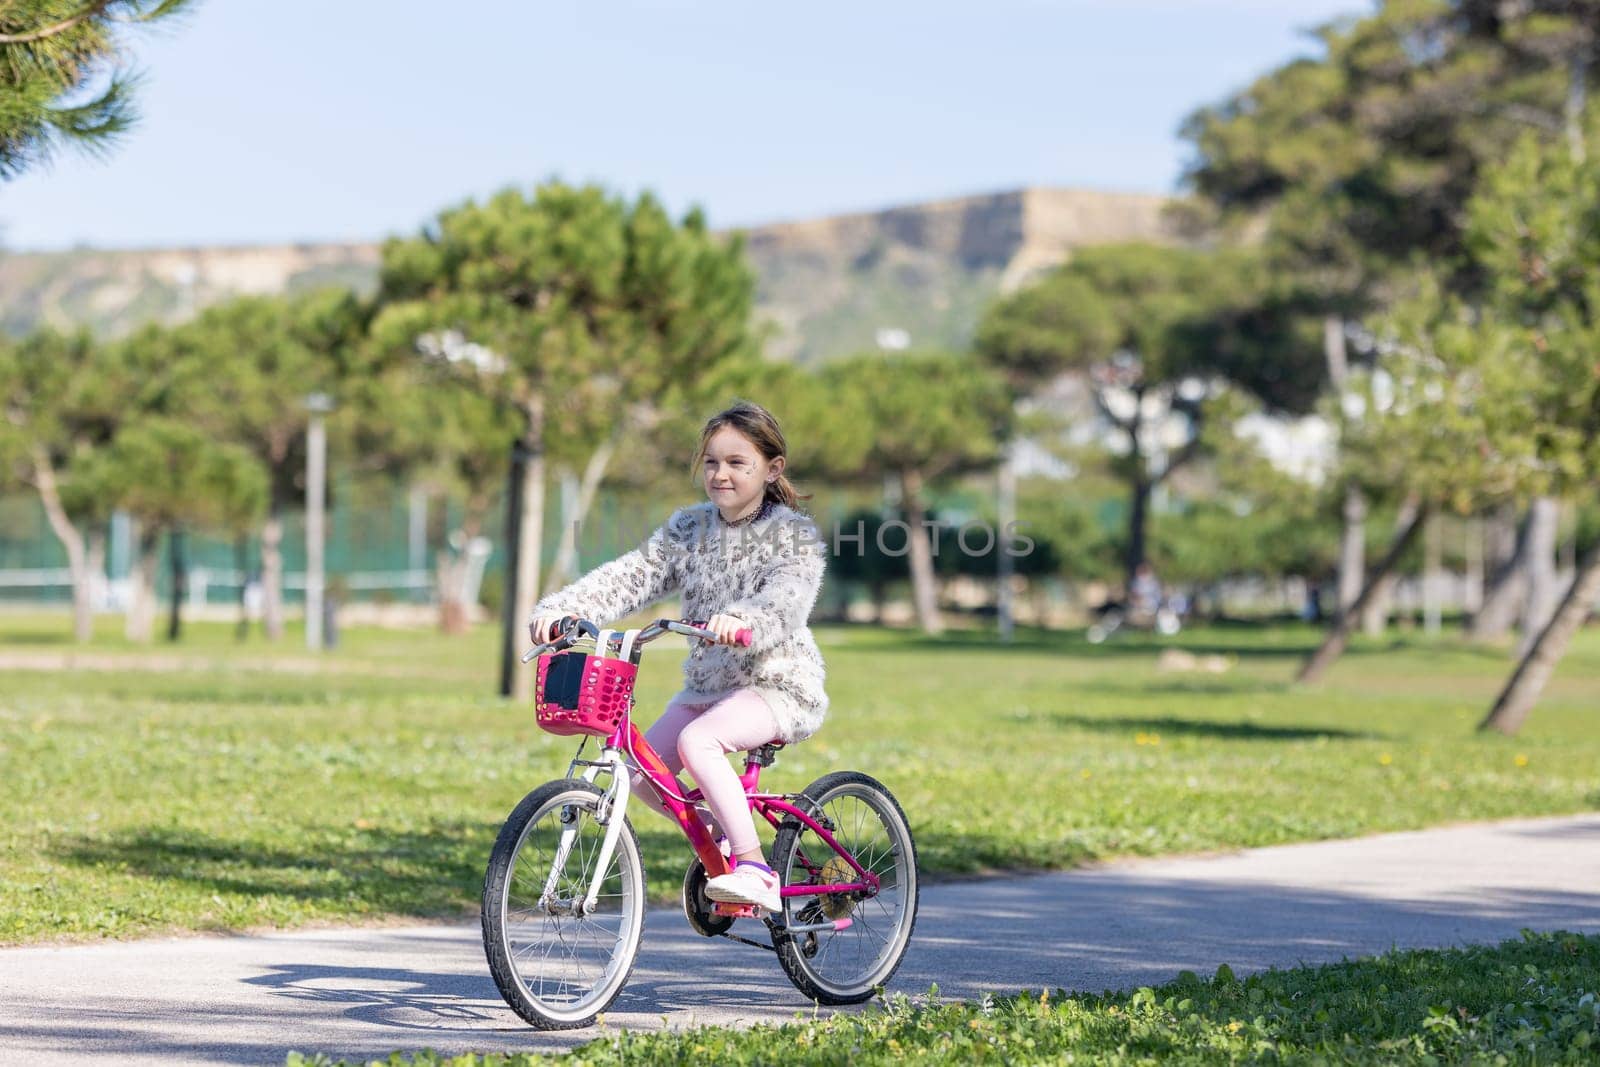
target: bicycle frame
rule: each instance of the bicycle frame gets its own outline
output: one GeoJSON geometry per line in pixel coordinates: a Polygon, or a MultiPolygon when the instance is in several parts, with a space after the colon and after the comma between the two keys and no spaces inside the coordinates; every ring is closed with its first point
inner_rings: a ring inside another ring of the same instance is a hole
{"type": "MultiPolygon", "coordinates": [[[[599,760],[573,759],[568,771],[568,778],[582,765],[581,779],[592,784],[601,773],[613,776],[595,816],[607,829],[580,914],[592,912],[621,831],[631,791],[631,773],[635,768],[649,783],[704,866],[708,878],[728,873],[730,868],[696,809],[703,798],[700,790],[685,790],[633,722],[631,706],[603,745],[599,760]]],[[[822,822],[792,802],[790,795],[759,792],[760,760],[750,752],[741,778],[750,808],[776,829],[785,816],[798,819],[850,866],[858,880],[846,883],[783,886],[779,892],[783,898],[862,892],[876,894],[881,884],[877,876],[863,867],[822,822]]],[[[541,899],[547,905],[560,872],[564,867],[577,831],[564,830],[541,899]]],[[[668,619],[650,627],[697,636],[700,631],[668,619]]],[[[822,868],[801,854],[800,858],[813,880],[822,874],[822,868]]]]}
{"type": "MultiPolygon", "coordinates": [[[[607,744],[621,741],[637,766],[679,825],[711,878],[729,871],[728,865],[696,811],[703,794],[698,790],[685,791],[628,715],[607,744]]],[[[775,829],[781,824],[781,816],[792,816],[808,827],[853,869],[860,881],[822,886],[786,886],[780,891],[783,897],[808,896],[848,892],[877,892],[879,879],[863,868],[853,855],[834,838],[830,830],[810,814],[794,804],[787,795],[759,792],[760,761],[752,754],[747,754],[745,771],[740,777],[750,809],[764,818],[775,829]]],[[[815,876],[821,869],[807,865],[815,876]]]]}

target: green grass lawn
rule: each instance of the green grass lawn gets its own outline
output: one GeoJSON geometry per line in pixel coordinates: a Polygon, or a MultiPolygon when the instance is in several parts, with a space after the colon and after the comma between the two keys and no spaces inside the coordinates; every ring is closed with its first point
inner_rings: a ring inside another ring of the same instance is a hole
{"type": "MultiPolygon", "coordinates": [[[[527,789],[563,771],[575,745],[539,733],[530,711],[488,696],[495,677],[494,635],[488,629],[457,640],[426,632],[354,631],[321,663],[292,638],[281,646],[235,645],[227,626],[191,626],[184,644],[131,648],[109,633],[87,651],[93,667],[70,668],[64,616],[0,616],[0,943],[461,914],[474,908],[489,847],[502,819],[527,789]]],[[[819,736],[782,754],[767,783],[794,790],[832,768],[861,768],[885,781],[909,812],[927,874],[1067,866],[1099,858],[1249,846],[1600,807],[1600,632],[1583,633],[1521,737],[1478,736],[1473,728],[1509,666],[1505,653],[1417,639],[1356,647],[1321,689],[1298,690],[1287,680],[1315,635],[1306,628],[1215,628],[1182,634],[1180,647],[1231,657],[1226,675],[1159,672],[1156,643],[1138,636],[1092,649],[1076,635],[1024,633],[1008,648],[963,632],[933,640],[874,628],[819,628],[829,669],[830,719],[819,736]]],[[[638,817],[654,898],[674,899],[687,856],[683,843],[645,813],[638,817]]],[[[640,708],[653,713],[676,688],[683,644],[672,638],[645,656],[640,708]]]]}
{"type": "MultiPolygon", "coordinates": [[[[867,1012],[742,1030],[713,1028],[646,1034],[622,1032],[604,1036],[562,1057],[396,1055],[380,1063],[418,1067],[620,1067],[624,1065],[856,1065],[911,1061],[960,1067],[973,1063],[1218,1064],[1249,1063],[1430,1064],[1593,1064],[1600,1046],[1600,937],[1531,933],[1495,947],[1403,952],[1327,966],[1267,972],[1238,980],[1225,967],[1206,980],[1189,973],[1165,986],[1097,995],[1031,992],[980,1002],[941,1003],[935,998],[894,998],[867,1012]]],[[[289,1056],[289,1067],[327,1067],[328,1058],[289,1056]]]]}

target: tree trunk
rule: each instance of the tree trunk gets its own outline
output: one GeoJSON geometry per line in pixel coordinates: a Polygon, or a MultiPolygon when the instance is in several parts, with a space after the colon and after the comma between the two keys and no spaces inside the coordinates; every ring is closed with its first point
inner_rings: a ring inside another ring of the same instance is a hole
{"type": "Polygon", "coordinates": [[[551,568],[545,572],[542,578],[541,594],[561,588],[568,582],[567,573],[576,568],[578,534],[575,517],[579,509],[578,498],[580,493],[579,478],[569,467],[563,466],[556,469],[553,479],[557,498],[555,506],[558,516],[558,537],[555,555],[551,568]]]}
{"type": "MultiPolygon", "coordinates": [[[[523,471],[517,582],[507,593],[513,606],[513,632],[505,637],[514,643],[520,641],[537,599],[540,582],[544,504],[545,452],[543,447],[544,417],[543,397],[533,396],[524,405],[526,426],[522,444],[526,455],[523,471]]],[[[521,655],[514,655],[512,664],[511,698],[524,704],[532,696],[532,672],[529,665],[521,662],[521,655]]]]}
{"type": "Polygon", "coordinates": [[[1364,585],[1365,569],[1365,540],[1364,525],[1367,513],[1366,497],[1358,488],[1351,486],[1346,489],[1342,506],[1342,528],[1340,541],[1338,571],[1338,601],[1333,615],[1336,620],[1350,611],[1358,598],[1364,585]]]}
{"type": "MultiPolygon", "coordinates": [[[[1009,544],[998,545],[997,553],[996,610],[999,638],[1003,643],[1013,640],[1015,622],[1014,615],[1015,596],[1014,591],[1015,560],[1011,553],[1009,544]]],[[[997,473],[997,495],[998,525],[1001,532],[1009,531],[1016,519],[1016,499],[1017,481],[1014,461],[1015,441],[1007,443],[1003,459],[997,473]]]]}
{"type": "Polygon", "coordinates": [[[132,642],[147,643],[152,639],[154,622],[157,607],[155,595],[155,575],[158,564],[157,549],[159,542],[158,531],[142,526],[131,540],[134,554],[130,567],[130,594],[125,623],[125,636],[132,642]]]}
{"type": "Polygon", "coordinates": [[[1429,637],[1438,637],[1441,627],[1443,588],[1445,580],[1442,565],[1442,525],[1439,516],[1435,514],[1428,519],[1425,532],[1425,559],[1422,582],[1424,630],[1429,637]]]}
{"type": "Polygon", "coordinates": [[[1534,706],[1557,664],[1566,651],[1572,638],[1588,616],[1600,591],[1600,540],[1584,553],[1578,565],[1575,578],[1557,610],[1523,657],[1489,713],[1480,725],[1481,730],[1495,730],[1508,735],[1516,733],[1534,706]]]}
{"type": "Polygon", "coordinates": [[[435,574],[438,605],[438,624],[441,632],[448,635],[458,636],[468,631],[467,615],[461,602],[459,593],[466,567],[466,555],[458,555],[453,558],[448,550],[441,548],[436,554],[435,574]]]}
{"type": "Polygon", "coordinates": [[[1571,517],[1572,536],[1560,540],[1556,555],[1558,589],[1564,591],[1576,577],[1576,561],[1579,538],[1581,531],[1581,515],[1575,502],[1567,501],[1561,504],[1562,515],[1571,517]]]}
{"type": "Polygon", "coordinates": [[[40,496],[50,527],[67,554],[73,602],[74,638],[79,643],[86,643],[92,635],[92,586],[84,538],[66,513],[61,501],[53,463],[47,451],[36,443],[30,450],[34,484],[40,496]]]}
{"type": "Polygon", "coordinates": [[[1152,487],[1150,480],[1141,475],[1136,477],[1131,488],[1127,551],[1125,555],[1125,600],[1132,588],[1136,572],[1147,559],[1146,536],[1149,505],[1152,487]]]}
{"type": "Polygon", "coordinates": [[[1481,609],[1484,590],[1484,524],[1481,518],[1469,519],[1463,528],[1463,543],[1464,573],[1462,603],[1463,612],[1469,620],[1481,609]]]}
{"type": "Polygon", "coordinates": [[[236,535],[234,546],[234,565],[239,577],[239,615],[235,634],[236,640],[242,642],[248,637],[250,622],[250,577],[248,573],[248,542],[247,535],[241,533],[236,535]]]}
{"type": "Polygon", "coordinates": [[[283,586],[283,559],[282,555],[283,523],[280,503],[275,499],[261,533],[261,568],[263,627],[265,638],[270,641],[281,640],[284,631],[283,586]]]}
{"type": "Polygon", "coordinates": [[[1357,620],[1362,617],[1369,601],[1388,580],[1393,569],[1425,523],[1429,512],[1428,508],[1417,506],[1414,501],[1407,501],[1408,508],[1411,512],[1411,519],[1397,534],[1385,554],[1368,575],[1366,586],[1351,608],[1332,626],[1319,647],[1306,661],[1295,679],[1300,683],[1310,683],[1318,681],[1345,650],[1357,620]]]}
{"type": "Polygon", "coordinates": [[[94,577],[93,570],[86,558],[80,568],[74,567],[71,573],[73,612],[73,626],[74,642],[81,644],[91,641],[93,630],[93,609],[94,577]]]}
{"type": "Polygon", "coordinates": [[[100,600],[106,582],[106,533],[103,528],[92,530],[87,539],[87,573],[82,595],[75,584],[74,590],[75,636],[79,642],[87,642],[92,637],[94,604],[100,600]]]}
{"type": "Polygon", "coordinates": [[[472,613],[466,590],[471,562],[470,546],[481,533],[487,502],[480,500],[468,500],[461,526],[446,539],[448,543],[458,543],[462,548],[453,558],[447,550],[441,549],[437,555],[436,574],[439,608],[439,623],[441,631],[450,635],[460,635],[468,632],[472,613]]]}
{"type": "Polygon", "coordinates": [[[182,604],[187,591],[184,532],[180,529],[173,529],[168,534],[170,593],[170,607],[167,638],[169,642],[176,642],[181,638],[182,615],[182,604]]]}
{"type": "Polygon", "coordinates": [[[1359,617],[1363,633],[1369,637],[1381,637],[1387,629],[1391,616],[1393,587],[1394,583],[1386,577],[1365,601],[1359,617]]]}
{"type": "Polygon", "coordinates": [[[1482,602],[1468,630],[1468,637],[1477,641],[1495,641],[1504,637],[1518,613],[1526,592],[1526,577],[1523,566],[1528,526],[1526,521],[1518,525],[1513,505],[1504,505],[1485,521],[1485,554],[1490,574],[1482,602]]]}
{"type": "MultiPolygon", "coordinates": [[[[1354,485],[1346,487],[1342,507],[1342,522],[1338,568],[1338,598],[1333,617],[1337,620],[1349,611],[1359,596],[1364,584],[1365,558],[1364,524],[1367,513],[1366,498],[1354,485]]],[[[1343,394],[1348,376],[1348,365],[1345,323],[1341,315],[1331,314],[1324,317],[1324,349],[1330,384],[1336,393],[1343,394]]]]}
{"type": "Polygon", "coordinates": [[[920,629],[926,634],[935,635],[943,632],[944,626],[938,610],[936,577],[934,573],[933,556],[924,525],[925,513],[921,497],[922,482],[920,472],[907,469],[900,473],[901,505],[908,527],[909,563],[914,605],[920,629]]]}
{"type": "Polygon", "coordinates": [[[1527,582],[1527,594],[1518,624],[1521,635],[1518,647],[1518,659],[1526,657],[1534,642],[1549,620],[1554,610],[1557,596],[1555,563],[1559,514],[1559,505],[1553,498],[1541,497],[1535,499],[1530,506],[1524,558],[1524,570],[1527,582]]]}
{"type": "Polygon", "coordinates": [[[521,545],[522,498],[525,485],[525,453],[522,438],[515,438],[511,443],[506,491],[503,588],[501,600],[500,667],[497,693],[503,697],[511,697],[516,685],[517,662],[522,652],[522,630],[525,624],[517,615],[517,592],[521,570],[518,555],[521,545]]]}
{"type": "MultiPolygon", "coordinates": [[[[1364,633],[1371,638],[1381,636],[1387,627],[1391,612],[1395,580],[1391,567],[1372,583],[1372,591],[1358,614],[1364,633]]],[[[1395,529],[1397,534],[1411,525],[1419,513],[1415,499],[1408,497],[1401,505],[1396,514],[1395,529]]]]}
{"type": "Polygon", "coordinates": [[[570,510],[563,508],[561,537],[553,565],[545,584],[551,590],[559,588],[579,576],[578,533],[597,497],[599,488],[619,444],[620,436],[615,434],[603,443],[590,455],[578,484],[575,504],[570,510]]]}

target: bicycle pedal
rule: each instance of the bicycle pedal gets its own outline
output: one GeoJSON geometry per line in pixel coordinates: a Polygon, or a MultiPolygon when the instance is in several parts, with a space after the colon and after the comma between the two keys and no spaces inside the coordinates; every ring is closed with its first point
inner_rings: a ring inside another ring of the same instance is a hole
{"type": "Polygon", "coordinates": [[[726,902],[713,902],[713,914],[720,917],[745,918],[760,918],[764,913],[764,909],[757,905],[726,902]]]}

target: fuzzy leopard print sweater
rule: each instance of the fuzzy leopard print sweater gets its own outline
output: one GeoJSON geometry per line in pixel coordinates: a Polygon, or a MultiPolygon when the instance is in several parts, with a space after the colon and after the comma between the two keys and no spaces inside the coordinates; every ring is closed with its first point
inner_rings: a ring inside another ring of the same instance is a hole
{"type": "Polygon", "coordinates": [[[704,620],[719,613],[737,616],[753,629],[753,642],[747,649],[729,645],[709,646],[690,638],[691,651],[683,665],[685,688],[673,699],[686,703],[712,703],[741,687],[758,691],[773,709],[783,742],[799,741],[819,729],[828,706],[824,663],[807,622],[820,590],[827,550],[810,518],[781,503],[769,502],[751,522],[730,526],[711,502],[677,509],[642,545],[539,600],[534,616],[577,614],[603,624],[624,618],[674,592],[682,592],[684,618],[704,620]]]}

